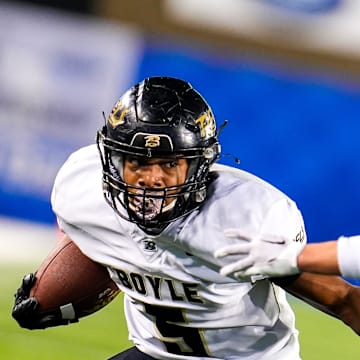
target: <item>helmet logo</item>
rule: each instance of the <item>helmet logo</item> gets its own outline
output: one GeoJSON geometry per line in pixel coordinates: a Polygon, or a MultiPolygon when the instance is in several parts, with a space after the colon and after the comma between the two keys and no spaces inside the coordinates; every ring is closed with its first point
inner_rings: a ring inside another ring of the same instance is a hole
{"type": "Polygon", "coordinates": [[[145,147],[159,147],[160,145],[160,136],[158,135],[148,135],[144,136],[145,143],[145,147]]]}
{"type": "Polygon", "coordinates": [[[122,110],[122,106],[123,108],[121,101],[118,101],[113,108],[109,117],[108,121],[113,128],[114,128],[125,123],[124,116],[130,111],[127,109],[122,110]]]}
{"type": "Polygon", "coordinates": [[[211,111],[209,110],[208,110],[198,118],[194,122],[199,125],[200,129],[200,133],[201,137],[205,138],[214,137],[216,134],[216,125],[214,117],[211,111]]]}
{"type": "Polygon", "coordinates": [[[165,134],[156,134],[137,132],[133,137],[130,144],[131,146],[135,146],[143,148],[156,148],[161,147],[161,150],[166,151],[172,152],[174,151],[174,147],[172,141],[172,140],[169,135],[165,134]]]}

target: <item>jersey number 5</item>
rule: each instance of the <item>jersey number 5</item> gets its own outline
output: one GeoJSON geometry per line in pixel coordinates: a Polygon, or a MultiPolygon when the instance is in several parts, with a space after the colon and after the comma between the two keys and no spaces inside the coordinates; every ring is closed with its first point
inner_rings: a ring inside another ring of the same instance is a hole
{"type": "Polygon", "coordinates": [[[161,339],[164,343],[168,352],[176,354],[197,356],[205,357],[210,356],[206,350],[199,330],[194,328],[177,325],[179,323],[186,323],[186,320],[181,309],[166,308],[164,307],[145,304],[145,309],[148,314],[155,317],[156,326],[161,337],[161,339]]]}

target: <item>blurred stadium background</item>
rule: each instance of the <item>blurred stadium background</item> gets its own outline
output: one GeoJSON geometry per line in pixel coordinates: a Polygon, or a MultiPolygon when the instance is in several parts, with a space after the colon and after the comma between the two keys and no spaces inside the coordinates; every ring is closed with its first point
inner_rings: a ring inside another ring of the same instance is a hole
{"type": "MultiPolygon", "coordinates": [[[[224,155],[220,162],[234,165],[233,156],[240,158],[240,167],[268,180],[293,198],[303,213],[310,241],[320,241],[360,232],[358,215],[360,172],[360,47],[360,2],[356,0],[97,0],[60,1],[50,0],[16,1],[0,1],[0,264],[3,271],[0,280],[0,319],[8,317],[11,298],[7,292],[15,289],[27,265],[35,266],[52,245],[56,237],[55,222],[49,203],[52,182],[59,167],[73,150],[93,142],[96,130],[102,126],[102,111],[108,112],[119,95],[132,84],[148,76],[163,75],[179,77],[189,81],[206,97],[213,109],[219,125],[225,119],[230,122],[221,135],[224,155]]],[[[345,327],[325,318],[326,326],[320,329],[321,320],[310,316],[308,329],[303,316],[297,318],[310,336],[304,340],[304,359],[337,359],[336,349],[342,346],[341,354],[347,359],[358,359],[360,352],[357,338],[345,327]],[[348,347],[345,338],[353,344],[348,347]]],[[[30,342],[9,318],[0,323],[0,337],[20,346],[16,349],[0,344],[0,358],[21,358],[21,342],[30,342]]],[[[44,341],[70,334],[53,329],[44,341]]],[[[63,346],[61,340],[56,344],[52,343],[52,351],[63,346]]],[[[37,353],[35,359],[48,359],[46,355],[37,353]]],[[[108,334],[109,348],[116,343],[108,334]]],[[[102,353],[104,357],[116,352],[117,347],[112,351],[102,353]]],[[[64,353],[67,359],[72,359],[70,351],[64,353]]],[[[103,309],[105,319],[111,310],[103,309]]]]}

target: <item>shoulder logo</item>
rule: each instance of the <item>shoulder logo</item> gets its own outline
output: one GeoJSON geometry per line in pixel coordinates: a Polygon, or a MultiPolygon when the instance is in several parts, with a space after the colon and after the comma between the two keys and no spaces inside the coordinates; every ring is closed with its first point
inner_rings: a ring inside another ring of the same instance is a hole
{"type": "Polygon", "coordinates": [[[303,227],[302,226],[299,232],[298,232],[293,240],[295,242],[299,242],[301,243],[305,241],[305,231],[303,227]]]}

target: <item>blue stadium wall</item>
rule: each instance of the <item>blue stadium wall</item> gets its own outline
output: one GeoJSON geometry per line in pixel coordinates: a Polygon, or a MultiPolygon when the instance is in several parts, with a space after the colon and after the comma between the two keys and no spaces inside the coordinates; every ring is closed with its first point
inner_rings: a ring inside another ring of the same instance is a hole
{"type": "MultiPolygon", "coordinates": [[[[201,92],[211,105],[219,125],[226,119],[229,123],[222,133],[223,155],[220,162],[235,165],[231,154],[241,159],[240,167],[257,175],[277,186],[295,200],[303,213],[310,241],[319,241],[337,237],[342,234],[360,233],[358,218],[360,195],[359,187],[360,179],[360,142],[360,93],[352,90],[343,84],[336,84],[321,77],[302,73],[290,72],[260,63],[242,62],[234,58],[228,58],[217,53],[193,47],[181,47],[162,42],[145,41],[132,82],[154,75],[165,75],[178,77],[188,80],[201,92]]],[[[50,187],[44,192],[30,193],[19,186],[14,188],[6,185],[4,177],[0,175],[0,214],[45,223],[54,223],[54,218],[49,203],[50,187]]],[[[68,153],[58,156],[60,165],[68,153]]],[[[46,135],[40,139],[46,148],[46,135]]]]}
{"type": "Polygon", "coordinates": [[[354,234],[360,231],[358,216],[360,197],[360,120],[360,93],[354,91],[342,84],[337,85],[329,79],[304,72],[289,72],[276,67],[246,62],[242,63],[232,58],[225,58],[218,54],[187,48],[178,49],[167,43],[147,43],[140,66],[137,80],[152,75],[162,74],[187,79],[206,97],[212,107],[219,125],[226,119],[229,123],[222,133],[220,138],[223,145],[223,156],[219,162],[235,165],[231,154],[241,159],[239,167],[255,174],[270,182],[282,190],[295,200],[303,213],[310,242],[334,238],[342,234],[354,234]]]}

